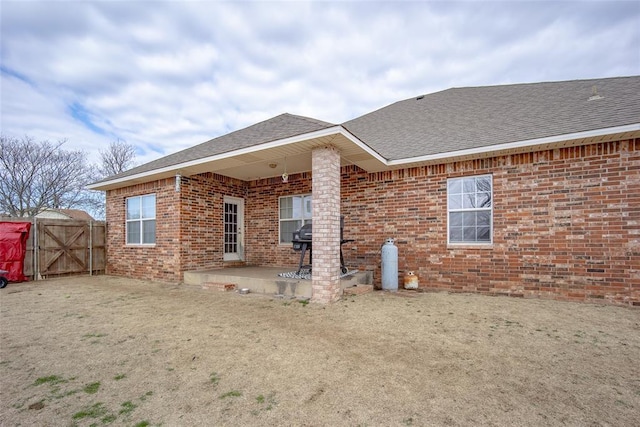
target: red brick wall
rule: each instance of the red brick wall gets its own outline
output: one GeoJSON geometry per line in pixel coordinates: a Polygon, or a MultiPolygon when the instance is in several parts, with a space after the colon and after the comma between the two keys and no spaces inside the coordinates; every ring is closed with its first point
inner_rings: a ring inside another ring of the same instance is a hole
{"type": "Polygon", "coordinates": [[[343,169],[342,194],[342,212],[346,219],[347,237],[358,239],[345,253],[346,259],[358,267],[375,269],[376,277],[380,277],[380,246],[386,237],[397,238],[400,273],[413,269],[419,275],[420,287],[519,296],[537,296],[574,300],[607,300],[611,302],[640,304],[640,140],[606,143],[416,168],[373,174],[366,173],[353,166],[343,169]],[[492,173],[494,192],[494,238],[492,246],[480,247],[447,245],[447,217],[446,186],[447,178],[492,173]]]}
{"type": "MultiPolygon", "coordinates": [[[[411,269],[418,274],[421,288],[541,297],[588,301],[604,301],[640,305],[640,139],[636,139],[483,159],[427,166],[370,174],[354,166],[342,168],[342,213],[345,217],[345,237],[357,240],[343,246],[346,263],[352,268],[375,270],[378,283],[380,276],[380,247],[388,236],[397,239],[400,274],[411,269]],[[493,245],[481,247],[447,245],[446,178],[489,174],[493,175],[494,227],[493,245]]],[[[248,264],[263,265],[297,266],[298,255],[289,245],[278,245],[278,197],[311,192],[311,173],[291,175],[287,184],[275,177],[246,183],[211,174],[184,178],[181,192],[182,208],[178,209],[173,179],[108,192],[109,248],[109,273],[173,280],[181,275],[172,268],[187,270],[222,266],[222,199],[225,194],[245,198],[246,254],[248,264]],[[159,228],[156,249],[129,248],[124,245],[124,196],[159,193],[158,218],[162,214],[167,224],[159,228]],[[176,247],[181,250],[176,262],[176,247]]]]}
{"type": "Polygon", "coordinates": [[[107,225],[107,273],[116,275],[170,281],[181,281],[180,270],[180,240],[179,225],[180,221],[179,200],[179,194],[174,191],[174,178],[173,178],[107,191],[106,203],[107,225]],[[152,246],[126,246],[125,211],[126,198],[147,194],[156,194],[156,244],[152,246]]]}
{"type": "Polygon", "coordinates": [[[241,181],[215,174],[208,173],[190,177],[183,177],[180,194],[182,202],[181,215],[181,230],[182,240],[181,244],[182,270],[187,271],[222,267],[228,264],[223,261],[223,235],[224,227],[223,220],[224,196],[231,196],[245,199],[245,223],[250,215],[246,207],[247,184],[241,181]]]}
{"type": "Polygon", "coordinates": [[[246,183],[214,174],[203,174],[193,177],[181,177],[180,192],[175,192],[175,177],[115,190],[108,190],[107,195],[107,212],[108,226],[107,249],[108,253],[107,272],[110,274],[166,281],[181,281],[183,271],[221,267],[226,265],[223,261],[223,197],[227,195],[242,198],[246,198],[246,183]],[[156,244],[152,246],[135,246],[125,245],[125,206],[127,197],[156,193],[156,244]]]}
{"type": "Polygon", "coordinates": [[[291,244],[279,245],[279,197],[286,196],[308,194],[312,193],[311,182],[311,173],[298,174],[289,175],[289,182],[283,183],[280,177],[250,182],[248,188],[246,217],[247,233],[247,246],[248,260],[251,264],[258,265],[297,266],[300,254],[293,251],[291,244]]]}

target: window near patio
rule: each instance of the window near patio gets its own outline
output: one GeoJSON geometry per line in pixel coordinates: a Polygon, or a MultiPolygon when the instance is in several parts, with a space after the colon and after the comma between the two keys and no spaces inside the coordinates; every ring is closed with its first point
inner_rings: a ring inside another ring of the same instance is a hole
{"type": "Polygon", "coordinates": [[[128,245],[148,245],[155,244],[156,216],[156,198],[155,194],[126,198],[126,241],[128,245]]]}
{"type": "Polygon", "coordinates": [[[480,176],[448,179],[447,184],[448,210],[448,242],[454,244],[458,243],[473,244],[492,243],[492,175],[487,175],[480,176]]]}
{"type": "Polygon", "coordinates": [[[305,195],[299,195],[283,197],[279,198],[279,212],[280,234],[280,243],[292,243],[292,233],[297,230],[304,224],[311,222],[312,216],[312,196],[309,194],[305,195]]]}

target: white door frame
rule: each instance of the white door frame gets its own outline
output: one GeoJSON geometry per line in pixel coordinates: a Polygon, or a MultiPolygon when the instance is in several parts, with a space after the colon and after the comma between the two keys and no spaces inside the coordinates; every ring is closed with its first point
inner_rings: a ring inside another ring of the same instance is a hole
{"type": "Polygon", "coordinates": [[[223,205],[223,257],[224,261],[243,261],[244,259],[244,199],[230,196],[224,196],[223,205]],[[235,216],[233,211],[228,219],[226,210],[227,204],[237,206],[237,211],[235,216]],[[237,222],[237,229],[234,230],[233,220],[237,222]],[[229,225],[232,229],[228,229],[228,222],[229,218],[233,222],[229,225]]]}

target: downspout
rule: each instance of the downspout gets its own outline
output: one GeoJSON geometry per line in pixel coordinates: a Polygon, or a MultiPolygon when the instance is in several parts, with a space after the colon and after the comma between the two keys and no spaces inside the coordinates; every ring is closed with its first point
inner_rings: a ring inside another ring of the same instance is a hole
{"type": "Polygon", "coordinates": [[[92,276],[93,267],[92,252],[93,247],[92,240],[92,225],[93,221],[89,221],[89,275],[92,276]]]}
{"type": "Polygon", "coordinates": [[[39,257],[38,250],[38,234],[37,219],[34,215],[33,220],[33,259],[33,277],[34,281],[39,280],[39,272],[38,261],[39,257]]]}

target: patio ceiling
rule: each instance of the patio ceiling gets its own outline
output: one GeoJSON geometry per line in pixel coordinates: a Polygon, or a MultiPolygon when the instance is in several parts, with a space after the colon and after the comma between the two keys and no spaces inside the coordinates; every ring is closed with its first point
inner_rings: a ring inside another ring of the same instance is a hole
{"type": "Polygon", "coordinates": [[[341,166],[355,164],[363,169],[371,172],[385,169],[385,164],[376,158],[375,155],[341,133],[336,133],[328,135],[299,141],[292,143],[252,151],[248,153],[237,154],[229,157],[204,164],[193,170],[200,174],[199,168],[206,168],[201,171],[209,171],[246,181],[283,175],[285,170],[289,175],[298,173],[311,171],[312,167],[311,153],[314,148],[329,145],[337,147],[341,154],[341,166]]]}

